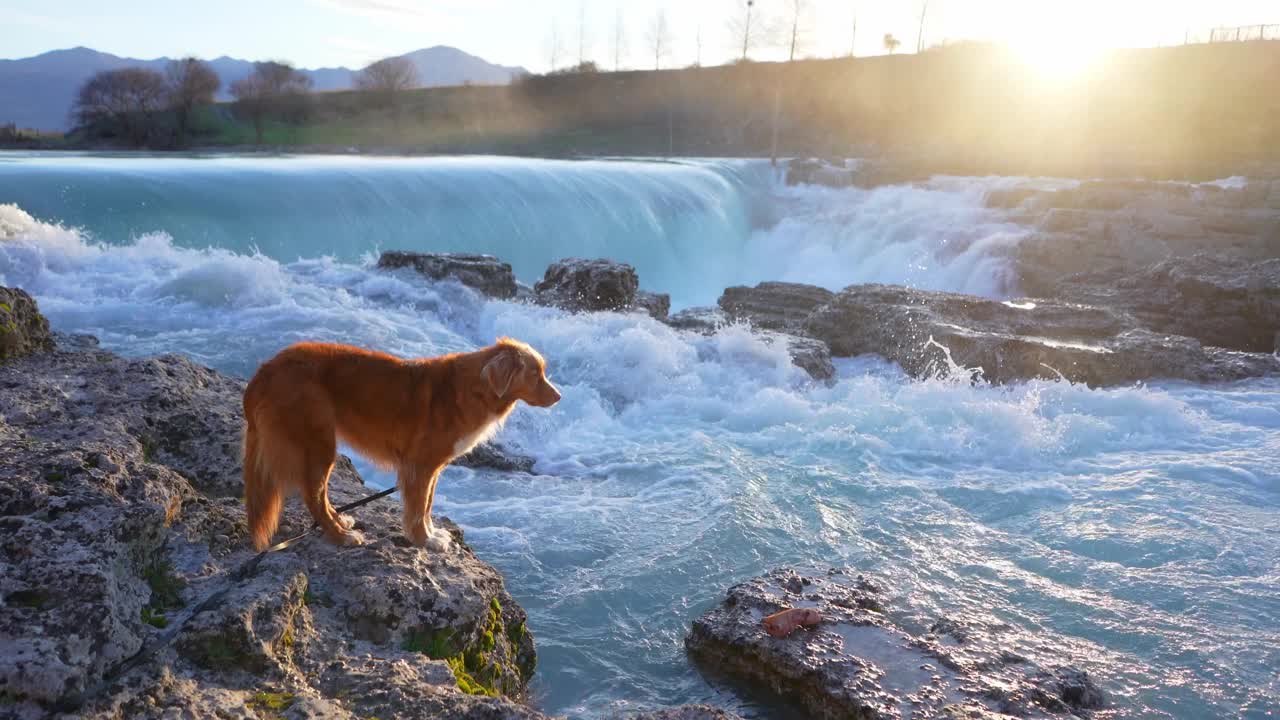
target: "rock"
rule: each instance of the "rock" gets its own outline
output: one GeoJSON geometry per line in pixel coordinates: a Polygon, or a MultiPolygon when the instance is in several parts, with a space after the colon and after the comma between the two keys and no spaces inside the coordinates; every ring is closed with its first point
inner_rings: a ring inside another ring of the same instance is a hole
{"type": "Polygon", "coordinates": [[[856,169],[848,168],[844,160],[834,161],[815,159],[793,159],[788,164],[785,178],[787,185],[806,184],[813,184],[839,188],[853,186],[856,176],[856,169]]]}
{"type": "Polygon", "coordinates": [[[1202,254],[1190,257],[1173,258],[1133,273],[1100,272],[1077,275],[1060,282],[1054,292],[1055,297],[1121,310],[1131,314],[1144,326],[1154,331],[1191,337],[1205,344],[1245,352],[1266,353],[1275,352],[1275,339],[1280,330],[1280,258],[1246,262],[1202,254]]]}
{"type": "Polygon", "coordinates": [[[704,334],[714,333],[719,327],[729,323],[729,319],[725,316],[724,312],[717,308],[699,306],[685,309],[669,317],[665,322],[671,327],[682,330],[687,330],[704,334]]]}
{"type": "Polygon", "coordinates": [[[36,301],[27,293],[21,289],[0,287],[0,363],[38,351],[52,349],[54,342],[47,321],[39,311],[36,301]]]}
{"type": "Polygon", "coordinates": [[[504,472],[513,472],[532,473],[535,463],[534,458],[514,452],[497,442],[487,442],[479,445],[466,455],[455,459],[451,464],[476,469],[489,469],[504,472]]]}
{"type": "Polygon", "coordinates": [[[511,266],[490,255],[455,253],[425,253],[398,251],[383,252],[377,263],[378,269],[396,269],[408,267],[435,281],[451,279],[491,297],[502,299],[510,299],[517,296],[517,285],[511,266]]]}
{"type": "Polygon", "coordinates": [[[985,207],[1000,209],[1014,209],[1020,207],[1029,199],[1041,197],[1044,193],[1038,189],[1021,187],[993,189],[987,192],[984,201],[985,207]]]}
{"type": "MultiPolygon", "coordinates": [[[[8,714],[39,717],[61,702],[78,717],[242,717],[260,714],[344,718],[541,718],[520,703],[534,668],[536,655],[524,612],[507,593],[500,573],[474,556],[456,525],[436,516],[456,542],[443,554],[412,547],[401,535],[399,501],[380,499],[352,513],[368,544],[338,548],[313,535],[252,565],[240,487],[240,404],[244,383],[175,356],[128,360],[87,345],[75,351],[57,350],[29,355],[0,366],[0,626],[0,682],[8,714]],[[155,650],[135,665],[122,664],[146,644],[155,650]],[[154,645],[170,631],[177,634],[168,645],[154,645]]],[[[340,458],[330,479],[330,496],[338,505],[370,494],[347,458],[340,458]]],[[[279,539],[308,530],[311,518],[296,500],[288,502],[279,539]]]]}
{"type": "Polygon", "coordinates": [[[807,372],[813,379],[825,382],[834,378],[835,372],[830,350],[824,342],[811,338],[768,331],[756,332],[770,346],[779,342],[786,343],[789,355],[793,364],[807,372]]]}
{"type": "Polygon", "coordinates": [[[995,384],[1025,379],[1062,377],[1094,386],[1119,384],[1152,378],[1186,379],[1202,382],[1232,380],[1280,371],[1280,358],[1205,348],[1191,338],[1162,334],[1140,328],[1132,317],[1109,309],[1054,301],[1032,300],[1003,302],[969,296],[882,285],[859,285],[846,288],[829,303],[815,310],[805,323],[804,334],[825,341],[835,357],[874,353],[900,365],[908,374],[918,377],[945,376],[968,368],[981,369],[981,377],[995,384]]]}
{"type": "Polygon", "coordinates": [[[643,712],[627,716],[628,720],[741,720],[739,715],[710,705],[700,704],[698,705],[687,705],[653,711],[643,712]]]}
{"type": "Polygon", "coordinates": [[[665,293],[656,293],[645,291],[637,291],[633,307],[643,310],[656,320],[664,323],[668,318],[670,307],[670,295],[665,293]]]}
{"type": "Polygon", "coordinates": [[[631,265],[603,259],[588,260],[577,258],[568,258],[555,263],[548,267],[543,279],[535,284],[536,301],[541,304],[554,306],[574,312],[585,311],[623,311],[634,306],[639,284],[638,276],[631,265]]]}
{"type": "Polygon", "coordinates": [[[718,300],[718,305],[730,320],[749,322],[753,327],[790,333],[794,333],[803,327],[805,320],[814,309],[831,301],[835,294],[823,288],[806,284],[783,282],[764,282],[752,287],[738,286],[727,288],[718,300]]]}
{"type": "Polygon", "coordinates": [[[766,688],[805,710],[807,718],[901,718],[908,707],[912,718],[991,718],[1009,715],[1069,715],[1103,705],[1102,692],[1085,671],[1063,664],[1060,658],[1038,659],[1041,643],[990,618],[936,623],[932,632],[918,636],[896,623],[885,611],[886,599],[876,582],[847,570],[833,569],[821,574],[781,568],[730,588],[724,601],[694,622],[684,644],[692,659],[702,668],[757,688],[766,688]],[[760,623],[764,616],[792,607],[814,608],[824,620],[815,628],[802,628],[786,639],[769,637],[760,623]]]}

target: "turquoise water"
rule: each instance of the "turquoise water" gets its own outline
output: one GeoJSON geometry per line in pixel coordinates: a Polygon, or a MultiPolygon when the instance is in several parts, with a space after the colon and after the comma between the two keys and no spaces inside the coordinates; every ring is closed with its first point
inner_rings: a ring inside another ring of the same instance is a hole
{"type": "MultiPolygon", "coordinates": [[[[1047,381],[993,388],[943,380],[913,381],[874,357],[842,361],[834,387],[815,386],[780,353],[732,326],[711,337],[683,335],[640,315],[571,316],[552,309],[485,301],[458,287],[370,269],[377,249],[484,250],[511,260],[523,281],[535,281],[549,261],[568,255],[603,255],[636,263],[644,286],[673,293],[676,306],[712,302],[725,284],[782,278],[828,285],[878,280],[997,296],[1015,293],[1008,255],[1025,231],[981,202],[987,189],[1023,180],[939,178],[920,186],[839,190],[781,187],[766,162],[558,162],[505,159],[171,158],[0,155],[0,283],[32,290],[58,330],[94,333],[123,354],[177,351],[241,376],[289,342],[305,338],[361,343],[405,354],[429,354],[481,345],[504,333],[527,339],[545,353],[565,399],[551,411],[520,409],[502,437],[538,459],[536,476],[502,476],[451,468],[442,482],[437,507],[463,525],[477,553],[501,569],[514,596],[529,610],[540,658],[534,693],[541,709],[574,717],[602,717],[625,707],[712,700],[764,718],[772,711],[706,682],[684,659],[681,642],[688,623],[721,597],[726,586],[779,564],[847,564],[881,575],[892,593],[909,594],[928,610],[994,615],[1044,642],[1042,660],[1072,660],[1098,675],[1115,702],[1107,717],[1263,717],[1280,703],[1280,379],[1220,386],[1161,383],[1100,390],[1047,381]]],[[[929,611],[903,621],[925,627],[929,611]]]]}

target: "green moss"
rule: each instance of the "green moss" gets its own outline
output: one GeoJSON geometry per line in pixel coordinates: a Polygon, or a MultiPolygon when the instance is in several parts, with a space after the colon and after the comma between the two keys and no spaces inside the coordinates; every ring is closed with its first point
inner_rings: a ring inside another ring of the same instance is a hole
{"type": "Polygon", "coordinates": [[[66,479],[65,473],[58,471],[53,471],[45,474],[44,479],[50,482],[61,482],[66,479]]]}
{"type": "Polygon", "coordinates": [[[286,648],[292,648],[295,642],[295,639],[292,624],[285,629],[285,630],[281,638],[282,645],[286,648]]]}
{"type": "Polygon", "coordinates": [[[226,640],[220,636],[213,636],[206,639],[201,649],[203,657],[203,664],[207,667],[214,669],[231,669],[239,666],[242,660],[241,654],[226,640]]]}
{"type": "Polygon", "coordinates": [[[462,656],[448,659],[448,664],[454,675],[460,690],[467,694],[488,696],[495,697],[500,694],[496,687],[486,686],[475,679],[466,666],[466,662],[462,656]]]}
{"type": "Polygon", "coordinates": [[[169,560],[165,558],[159,558],[143,570],[143,576],[152,591],[150,606],[158,610],[180,608],[184,606],[181,596],[181,592],[186,586],[185,580],[173,574],[172,566],[169,560]]]}
{"type": "Polygon", "coordinates": [[[460,654],[461,650],[455,645],[455,632],[448,627],[428,633],[420,631],[411,631],[402,644],[402,649],[412,652],[419,652],[438,660],[449,658],[460,654]]]}
{"type": "Polygon", "coordinates": [[[162,612],[156,610],[150,606],[146,606],[141,609],[141,619],[143,623],[162,629],[168,626],[168,621],[162,612]]]}
{"type": "MultiPolygon", "coordinates": [[[[498,650],[498,638],[505,637],[511,640],[512,651],[518,653],[527,632],[524,622],[509,628],[505,626],[502,616],[502,605],[496,597],[491,599],[488,612],[482,619],[476,635],[467,632],[467,638],[478,636],[476,642],[469,642],[451,628],[410,632],[402,645],[405,650],[423,653],[434,659],[445,661],[453,673],[459,689],[468,694],[489,696],[514,695],[520,691],[520,682],[509,666],[502,662],[503,657],[494,653],[498,650]]],[[[517,665],[518,678],[527,679],[532,672],[532,667],[524,668],[517,665]]]]}
{"type": "Polygon", "coordinates": [[[260,691],[255,693],[249,704],[259,709],[266,710],[276,713],[282,712],[292,706],[295,700],[295,694],[284,692],[268,692],[260,691]]]}
{"type": "Polygon", "coordinates": [[[50,597],[44,592],[40,590],[24,590],[11,593],[4,598],[7,603],[38,610],[43,610],[49,603],[50,597]]]}

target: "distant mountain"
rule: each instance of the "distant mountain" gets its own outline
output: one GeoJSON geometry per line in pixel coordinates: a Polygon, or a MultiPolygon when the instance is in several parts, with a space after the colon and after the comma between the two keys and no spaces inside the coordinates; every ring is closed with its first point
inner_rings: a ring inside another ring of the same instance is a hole
{"type": "MultiPolygon", "coordinates": [[[[64,130],[68,128],[68,115],[79,86],[97,71],[129,67],[144,67],[162,71],[170,58],[147,60],[124,58],[82,47],[52,51],[34,57],[12,60],[0,60],[0,124],[14,123],[20,127],[47,130],[64,130]]],[[[472,84],[504,84],[525,70],[521,68],[496,65],[452,47],[436,46],[404,54],[415,63],[421,84],[428,87],[472,84]]],[[[222,80],[219,98],[226,99],[231,84],[249,74],[253,66],[251,61],[223,56],[209,61],[222,80]]],[[[350,89],[355,71],[345,67],[301,70],[311,77],[316,91],[350,89]]]]}

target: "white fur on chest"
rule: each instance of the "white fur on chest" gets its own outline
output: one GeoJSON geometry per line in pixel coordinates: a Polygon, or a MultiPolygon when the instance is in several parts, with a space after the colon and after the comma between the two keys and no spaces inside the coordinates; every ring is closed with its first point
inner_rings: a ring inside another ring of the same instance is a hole
{"type": "Polygon", "coordinates": [[[476,446],[490,439],[501,429],[505,416],[491,416],[481,427],[458,440],[453,447],[453,454],[455,458],[467,454],[476,446]]]}

